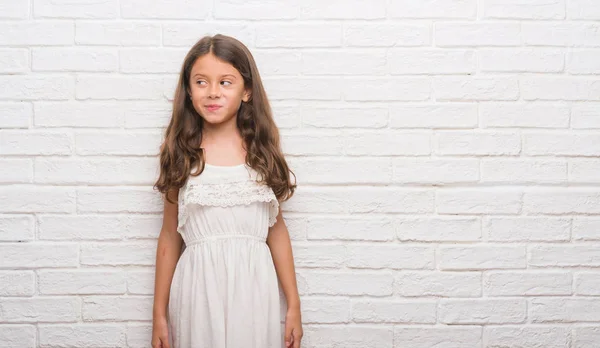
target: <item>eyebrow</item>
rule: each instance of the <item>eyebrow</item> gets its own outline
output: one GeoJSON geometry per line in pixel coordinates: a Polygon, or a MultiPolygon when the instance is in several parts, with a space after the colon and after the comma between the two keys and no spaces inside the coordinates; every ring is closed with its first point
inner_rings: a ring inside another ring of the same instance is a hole
{"type": "MultiPolygon", "coordinates": [[[[236,77],[234,75],[230,74],[223,74],[225,75],[221,75],[221,77],[233,77],[231,78],[236,79],[236,77]]],[[[198,73],[197,73],[192,76],[193,78],[198,77],[206,77],[205,75],[198,73]]]]}

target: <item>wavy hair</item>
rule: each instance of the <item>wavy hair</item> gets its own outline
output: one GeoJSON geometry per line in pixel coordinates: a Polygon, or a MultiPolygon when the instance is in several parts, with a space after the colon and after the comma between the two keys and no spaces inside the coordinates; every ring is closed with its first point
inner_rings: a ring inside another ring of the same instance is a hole
{"type": "Polygon", "coordinates": [[[271,187],[279,201],[285,201],[292,197],[296,187],[290,180],[290,173],[296,175],[289,169],[281,148],[279,131],[273,119],[272,111],[253,56],[245,45],[233,37],[218,34],[201,38],[188,52],[183,62],[174,96],[171,118],[164,134],[164,140],[160,147],[160,175],[153,187],[164,195],[169,202],[174,203],[169,197],[169,191],[183,187],[189,175],[198,176],[203,172],[205,161],[204,149],[200,147],[202,142],[203,118],[194,108],[191,100],[187,97],[190,85],[190,77],[192,66],[199,57],[210,53],[235,67],[243,77],[244,87],[251,90],[248,102],[242,102],[236,117],[236,123],[242,137],[246,154],[245,163],[260,173],[260,183],[264,183],[271,187]],[[197,166],[199,169],[197,173],[191,173],[191,169],[197,166]]]}

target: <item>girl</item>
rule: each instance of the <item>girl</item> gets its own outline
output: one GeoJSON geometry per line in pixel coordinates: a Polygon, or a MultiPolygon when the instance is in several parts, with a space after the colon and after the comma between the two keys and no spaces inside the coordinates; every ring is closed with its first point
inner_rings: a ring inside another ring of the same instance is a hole
{"type": "Polygon", "coordinates": [[[191,48],[184,60],[174,98],[172,116],[160,149],[160,175],[154,187],[165,195],[163,223],[158,240],[156,263],[152,342],[152,348],[298,348],[303,334],[294,263],[289,235],[280,210],[280,203],[291,198],[296,187],[290,180],[290,171],[281,150],[278,130],[273,120],[269,103],[254,60],[246,46],[232,37],[216,35],[204,37],[191,48]],[[279,283],[287,300],[287,310],[283,335],[280,324],[279,283]]]}

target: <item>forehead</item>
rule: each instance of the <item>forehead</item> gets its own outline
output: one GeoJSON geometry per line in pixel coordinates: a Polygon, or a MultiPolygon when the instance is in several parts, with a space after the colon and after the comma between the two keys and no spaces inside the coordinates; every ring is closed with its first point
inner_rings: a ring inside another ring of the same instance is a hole
{"type": "Polygon", "coordinates": [[[200,57],[196,60],[192,66],[191,72],[191,76],[194,76],[196,74],[201,74],[207,76],[219,76],[228,74],[241,77],[241,75],[235,67],[229,63],[220,59],[213,54],[211,52],[200,57]]]}

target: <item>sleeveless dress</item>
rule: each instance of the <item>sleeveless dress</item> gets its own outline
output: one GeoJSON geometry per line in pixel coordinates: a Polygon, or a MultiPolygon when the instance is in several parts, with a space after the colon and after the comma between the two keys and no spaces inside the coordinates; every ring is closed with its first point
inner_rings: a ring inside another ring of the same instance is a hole
{"type": "Polygon", "coordinates": [[[259,174],[247,164],[232,166],[218,166],[206,164],[203,173],[196,177],[189,176],[183,187],[179,189],[178,216],[178,230],[186,245],[178,261],[171,284],[168,310],[170,339],[172,348],[284,348],[280,309],[280,289],[271,253],[266,241],[269,228],[275,224],[280,204],[271,188],[256,181],[259,174]]]}

